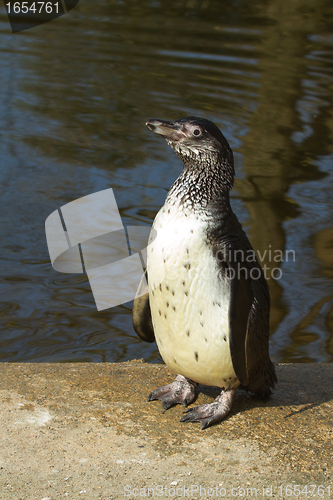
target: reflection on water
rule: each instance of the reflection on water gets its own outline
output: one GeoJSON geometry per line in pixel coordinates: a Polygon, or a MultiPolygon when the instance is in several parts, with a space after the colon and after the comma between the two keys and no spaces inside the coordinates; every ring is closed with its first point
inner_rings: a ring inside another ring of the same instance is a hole
{"type": "Polygon", "coordinates": [[[60,275],[50,267],[44,232],[44,221],[51,212],[72,200],[109,187],[113,187],[124,225],[150,224],[165,198],[167,190],[180,172],[181,163],[163,141],[148,132],[143,123],[150,117],[175,119],[188,115],[199,115],[212,120],[223,130],[235,153],[237,179],[232,202],[257,251],[266,256],[262,262],[272,270],[277,267],[283,272],[280,280],[269,279],[272,301],[271,328],[271,352],[275,361],[331,361],[333,357],[333,112],[333,7],[325,0],[274,0],[250,2],[195,0],[160,2],[134,0],[87,2],[82,1],[73,11],[53,22],[19,34],[11,34],[4,8],[0,14],[1,66],[0,79],[1,181],[1,321],[0,359],[4,361],[120,361],[142,357],[152,362],[160,359],[155,345],[145,344],[136,337],[131,325],[131,303],[101,312],[96,311],[89,284],[82,275],[60,275]],[[269,251],[295,250],[296,261],[270,262],[269,251]]]}

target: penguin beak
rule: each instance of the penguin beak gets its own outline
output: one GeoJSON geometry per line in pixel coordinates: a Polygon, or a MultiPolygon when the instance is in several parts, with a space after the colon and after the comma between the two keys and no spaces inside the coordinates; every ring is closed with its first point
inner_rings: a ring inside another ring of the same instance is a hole
{"type": "Polygon", "coordinates": [[[183,131],[180,123],[163,120],[151,119],[146,122],[147,127],[154,132],[158,134],[163,136],[166,140],[174,142],[180,141],[186,137],[186,135],[183,131]]]}

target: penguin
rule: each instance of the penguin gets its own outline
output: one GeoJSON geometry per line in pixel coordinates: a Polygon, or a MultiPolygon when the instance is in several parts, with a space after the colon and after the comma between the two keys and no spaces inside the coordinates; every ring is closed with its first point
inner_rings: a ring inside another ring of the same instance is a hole
{"type": "Polygon", "coordinates": [[[268,398],[277,381],[274,365],[269,358],[269,322],[270,300],[268,285],[254,251],[241,225],[231,207],[229,195],[235,176],[232,150],[219,128],[209,120],[195,117],[188,117],[173,121],[150,119],[146,124],[149,129],[164,138],[183,162],[183,170],[170,189],[164,204],[155,217],[147,250],[147,267],[133,303],[133,327],[140,338],[148,342],[156,341],[161,356],[170,369],[177,374],[174,382],[152,391],[147,401],[161,400],[165,410],[179,403],[186,407],[181,422],[200,422],[203,429],[219,422],[230,412],[236,389],[243,388],[261,398],[268,398]],[[197,384],[220,387],[221,393],[212,403],[186,408],[195,400],[197,384]]]}

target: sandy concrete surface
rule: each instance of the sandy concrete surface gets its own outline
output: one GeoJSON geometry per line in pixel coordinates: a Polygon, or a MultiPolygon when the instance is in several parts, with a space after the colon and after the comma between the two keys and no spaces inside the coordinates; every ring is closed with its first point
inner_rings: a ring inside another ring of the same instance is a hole
{"type": "MultiPolygon", "coordinates": [[[[333,458],[332,404],[333,394],[333,364],[294,364],[277,366],[279,384],[269,402],[262,402],[241,391],[237,394],[230,416],[221,423],[202,432],[200,424],[180,423],[183,407],[179,406],[164,411],[160,402],[147,403],[146,398],[151,390],[172,380],[174,375],[163,365],[153,365],[138,361],[116,364],[0,364],[1,389],[0,422],[0,498],[5,500],[18,499],[26,500],[83,499],[187,498],[192,499],[231,498],[333,498],[332,462],[333,458]]],[[[210,402],[219,392],[213,388],[200,387],[201,391],[195,404],[210,402]]]]}

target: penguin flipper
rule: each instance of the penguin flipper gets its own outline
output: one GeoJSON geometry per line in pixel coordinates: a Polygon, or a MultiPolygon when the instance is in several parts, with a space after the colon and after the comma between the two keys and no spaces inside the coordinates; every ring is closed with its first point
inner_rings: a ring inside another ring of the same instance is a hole
{"type": "Polygon", "coordinates": [[[249,271],[246,267],[242,267],[242,263],[238,262],[228,262],[230,275],[230,297],[229,320],[229,334],[231,355],[234,371],[242,386],[247,386],[249,382],[249,377],[247,367],[246,347],[249,318],[254,297],[251,284],[251,280],[248,275],[249,271]]]}
{"type": "Polygon", "coordinates": [[[147,342],[151,343],[155,341],[154,329],[153,327],[150,308],[149,300],[148,283],[147,271],[146,270],[142,277],[137,291],[134,300],[133,304],[132,315],[133,327],[139,338],[147,342]]]}

